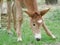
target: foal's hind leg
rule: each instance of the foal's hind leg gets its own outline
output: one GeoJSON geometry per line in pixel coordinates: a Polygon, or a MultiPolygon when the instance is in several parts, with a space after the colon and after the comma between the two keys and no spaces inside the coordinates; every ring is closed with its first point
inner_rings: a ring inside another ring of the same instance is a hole
{"type": "Polygon", "coordinates": [[[21,26],[23,18],[22,15],[22,10],[19,0],[15,0],[16,12],[16,32],[18,37],[17,41],[22,41],[21,34],[21,26]]]}
{"type": "Polygon", "coordinates": [[[1,27],[1,18],[2,6],[3,0],[0,0],[0,29],[1,27]]]}
{"type": "Polygon", "coordinates": [[[11,33],[12,33],[10,30],[11,25],[10,27],[10,25],[11,21],[10,23],[11,15],[11,0],[7,0],[7,9],[8,7],[7,12],[8,18],[7,16],[8,22],[7,27],[8,31],[6,32],[11,33]]]}
{"type": "Polygon", "coordinates": [[[48,35],[52,37],[54,40],[56,38],[47,27],[44,22],[42,25],[48,35]]]}

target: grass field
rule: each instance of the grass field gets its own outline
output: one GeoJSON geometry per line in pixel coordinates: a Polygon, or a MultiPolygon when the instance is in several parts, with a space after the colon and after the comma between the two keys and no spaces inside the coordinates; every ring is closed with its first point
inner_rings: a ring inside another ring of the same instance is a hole
{"type": "Polygon", "coordinates": [[[22,31],[21,29],[23,41],[22,42],[18,42],[16,41],[17,37],[12,25],[11,29],[13,33],[13,35],[8,35],[7,31],[6,30],[8,29],[0,29],[0,45],[60,45],[60,9],[58,8],[53,8],[55,9],[52,8],[44,17],[45,22],[48,27],[51,31],[57,38],[55,40],[48,36],[46,34],[42,28],[41,27],[42,33],[42,37],[41,41],[37,42],[39,41],[36,41],[32,33],[32,30],[30,29],[29,22],[29,18],[24,12],[24,18],[22,26],[22,31]]]}

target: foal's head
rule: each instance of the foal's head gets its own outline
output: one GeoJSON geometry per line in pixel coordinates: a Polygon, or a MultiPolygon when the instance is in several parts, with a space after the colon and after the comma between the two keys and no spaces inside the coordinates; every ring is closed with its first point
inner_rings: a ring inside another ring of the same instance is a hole
{"type": "Polygon", "coordinates": [[[31,21],[35,22],[40,25],[41,25],[43,21],[42,16],[48,12],[50,8],[49,9],[45,9],[45,10],[32,12],[33,11],[28,12],[30,11],[25,11],[29,16],[30,18],[31,16],[31,21]]]}
{"type": "Polygon", "coordinates": [[[40,30],[39,30],[43,23],[43,22],[42,16],[45,14],[50,10],[48,9],[44,9],[46,10],[32,12],[26,11],[26,12],[29,16],[30,18],[31,16],[31,27],[36,39],[38,40],[42,39],[41,38],[40,30]]]}

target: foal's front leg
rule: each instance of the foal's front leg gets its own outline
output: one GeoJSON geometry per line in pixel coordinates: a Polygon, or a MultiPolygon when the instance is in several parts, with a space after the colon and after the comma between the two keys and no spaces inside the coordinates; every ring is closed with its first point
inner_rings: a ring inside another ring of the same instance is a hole
{"type": "Polygon", "coordinates": [[[18,37],[17,41],[22,41],[21,32],[21,26],[23,18],[22,15],[22,10],[19,0],[15,0],[16,12],[16,32],[18,37]]]}
{"type": "Polygon", "coordinates": [[[54,40],[56,38],[47,27],[44,22],[42,25],[48,35],[52,37],[54,40]]]}
{"type": "Polygon", "coordinates": [[[13,20],[14,26],[14,30],[16,30],[16,7],[14,2],[12,5],[12,10],[13,20]]]}

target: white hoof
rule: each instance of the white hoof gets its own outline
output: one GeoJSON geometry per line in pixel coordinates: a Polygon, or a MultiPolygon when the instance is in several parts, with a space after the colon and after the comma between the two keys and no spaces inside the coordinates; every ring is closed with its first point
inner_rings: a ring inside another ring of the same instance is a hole
{"type": "Polygon", "coordinates": [[[53,34],[52,37],[54,40],[56,38],[53,34]]]}
{"type": "Polygon", "coordinates": [[[41,39],[41,34],[39,33],[40,34],[35,34],[35,38],[37,39],[41,39]]]}
{"type": "Polygon", "coordinates": [[[23,40],[22,39],[21,37],[20,37],[19,36],[17,40],[18,42],[23,40]]]}

